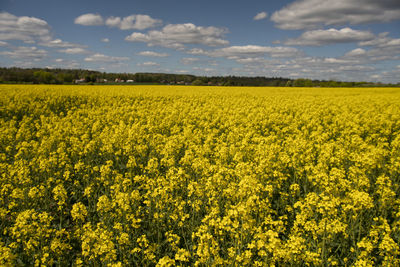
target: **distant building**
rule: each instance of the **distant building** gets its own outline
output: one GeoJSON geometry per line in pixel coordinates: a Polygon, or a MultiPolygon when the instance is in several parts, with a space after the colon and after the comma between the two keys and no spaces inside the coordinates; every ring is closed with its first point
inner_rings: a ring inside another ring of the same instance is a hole
{"type": "Polygon", "coordinates": [[[74,81],[76,84],[81,83],[85,83],[86,80],[83,78],[79,79],[77,79],[74,81]]]}
{"type": "Polygon", "coordinates": [[[133,80],[128,80],[125,82],[129,83],[133,83],[135,81],[133,80]]]}
{"type": "Polygon", "coordinates": [[[107,81],[107,79],[97,78],[96,81],[98,83],[106,83],[107,81]]]}

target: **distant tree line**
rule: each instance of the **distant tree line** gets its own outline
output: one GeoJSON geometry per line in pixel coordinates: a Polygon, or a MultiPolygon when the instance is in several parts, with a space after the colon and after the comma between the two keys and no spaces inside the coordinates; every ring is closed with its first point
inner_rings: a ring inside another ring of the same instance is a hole
{"type": "Polygon", "coordinates": [[[201,85],[236,86],[281,86],[304,87],[351,87],[374,86],[398,86],[400,85],[375,83],[359,82],[324,81],[299,78],[300,79],[292,79],[276,77],[271,78],[265,77],[218,76],[210,77],[185,74],[144,73],[109,73],[80,69],[53,69],[31,68],[28,69],[12,67],[14,68],[0,68],[0,83],[5,83],[64,84],[85,83],[89,84],[106,83],[120,83],[124,82],[144,84],[160,84],[201,85]]]}

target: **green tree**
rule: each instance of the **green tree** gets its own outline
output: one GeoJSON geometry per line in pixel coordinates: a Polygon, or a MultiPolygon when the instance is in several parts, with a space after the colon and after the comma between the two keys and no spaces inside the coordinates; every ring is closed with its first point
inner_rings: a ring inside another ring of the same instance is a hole
{"type": "Polygon", "coordinates": [[[335,81],[329,81],[328,83],[328,87],[338,87],[339,85],[339,83],[335,81]]]}
{"type": "Polygon", "coordinates": [[[199,85],[204,85],[203,81],[199,80],[201,79],[197,79],[193,81],[192,84],[192,85],[201,86],[199,85]]]}
{"type": "Polygon", "coordinates": [[[45,71],[42,70],[34,72],[34,76],[38,83],[43,83],[48,84],[57,82],[56,81],[55,77],[52,73],[45,71]]]}
{"type": "Polygon", "coordinates": [[[74,76],[72,74],[68,73],[59,73],[57,77],[60,82],[63,83],[72,83],[74,79],[74,76]]]}
{"type": "Polygon", "coordinates": [[[313,86],[313,82],[309,79],[308,79],[298,78],[300,79],[296,79],[293,83],[293,86],[298,87],[311,87],[313,86]]]}

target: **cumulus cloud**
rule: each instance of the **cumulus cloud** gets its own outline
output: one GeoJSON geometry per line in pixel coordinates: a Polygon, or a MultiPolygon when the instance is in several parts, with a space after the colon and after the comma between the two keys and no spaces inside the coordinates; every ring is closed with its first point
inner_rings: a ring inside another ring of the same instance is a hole
{"type": "Polygon", "coordinates": [[[156,46],[154,45],[178,49],[183,49],[186,44],[201,44],[209,46],[216,46],[227,45],[229,42],[223,38],[225,33],[227,32],[226,29],[214,27],[213,26],[207,27],[197,26],[190,23],[184,24],[171,24],[167,25],[160,31],[155,31],[157,30],[150,31],[146,34],[135,32],[125,38],[126,41],[135,42],[144,42],[151,46],[156,46]]]}
{"type": "Polygon", "coordinates": [[[331,57],[326,58],[320,57],[299,57],[281,63],[281,64],[273,66],[267,66],[273,71],[279,72],[282,75],[294,76],[293,73],[297,73],[299,77],[305,77],[313,79],[326,80],[336,79],[346,81],[356,81],[367,80],[369,76],[373,74],[376,69],[375,67],[370,65],[367,61],[355,59],[356,58],[340,57],[335,58],[331,57]]]}
{"type": "Polygon", "coordinates": [[[326,1],[314,0],[298,0],[279,10],[273,13],[270,19],[275,22],[277,27],[283,29],[303,29],[314,28],[323,25],[335,25],[356,24],[376,22],[385,22],[400,19],[400,1],[396,0],[384,0],[380,1],[372,0],[330,0],[326,1]]]}
{"type": "Polygon", "coordinates": [[[149,61],[147,62],[139,63],[136,65],[146,67],[160,66],[160,64],[155,62],[149,61]]]}
{"type": "Polygon", "coordinates": [[[167,57],[170,55],[166,53],[160,53],[152,51],[141,51],[143,52],[139,52],[138,55],[143,56],[158,57],[167,57]]]}
{"type": "Polygon", "coordinates": [[[267,59],[263,57],[250,57],[246,58],[240,58],[235,61],[241,64],[256,66],[257,65],[278,65],[282,62],[278,60],[273,60],[267,59]]]}
{"type": "Polygon", "coordinates": [[[354,49],[345,54],[346,57],[357,57],[366,55],[367,51],[361,48],[358,48],[354,49]]]}
{"type": "Polygon", "coordinates": [[[105,54],[96,53],[96,54],[89,56],[84,59],[87,62],[98,62],[115,63],[129,60],[129,58],[127,57],[116,57],[104,55],[105,54]]]}
{"type": "Polygon", "coordinates": [[[139,15],[131,15],[123,18],[117,17],[109,17],[106,21],[106,25],[110,27],[116,27],[122,30],[142,30],[160,25],[162,22],[161,20],[155,19],[147,15],[137,14],[139,15]]]}
{"type": "MultiPolygon", "coordinates": [[[[276,47],[265,46],[251,45],[244,46],[234,46],[226,47],[218,49],[211,51],[203,51],[203,54],[214,57],[224,57],[230,59],[234,59],[255,57],[259,57],[267,55],[271,57],[294,57],[302,53],[298,49],[290,47],[284,47],[280,46],[276,47]]],[[[190,51],[201,55],[201,51],[190,51]]]]}
{"type": "Polygon", "coordinates": [[[207,73],[214,72],[217,70],[213,68],[203,67],[194,67],[191,69],[198,71],[207,73]]]}
{"type": "Polygon", "coordinates": [[[385,32],[380,34],[377,37],[372,40],[360,42],[359,45],[362,46],[367,46],[383,48],[395,47],[399,47],[400,45],[400,38],[392,38],[388,36],[389,32],[385,32]]]}
{"type": "Polygon", "coordinates": [[[323,62],[325,63],[340,64],[351,64],[355,62],[351,59],[340,58],[330,57],[326,57],[328,58],[324,58],[323,62]]]}
{"type": "Polygon", "coordinates": [[[70,54],[85,54],[89,52],[87,50],[82,48],[77,47],[75,48],[70,48],[59,50],[58,51],[63,53],[70,54]]]}
{"type": "Polygon", "coordinates": [[[108,18],[107,18],[106,22],[105,22],[107,26],[112,27],[120,27],[121,23],[121,19],[120,17],[116,17],[112,16],[108,18]]]}
{"type": "Polygon", "coordinates": [[[88,46],[73,43],[67,42],[60,39],[55,39],[45,42],[40,42],[39,45],[47,47],[56,48],[77,49],[82,49],[87,47],[88,46]]]}
{"type": "Polygon", "coordinates": [[[72,69],[81,67],[80,66],[80,65],[77,61],[73,60],[67,60],[62,58],[58,58],[54,60],[55,64],[54,67],[68,68],[72,69]]]}
{"type": "Polygon", "coordinates": [[[182,74],[185,74],[190,72],[187,70],[176,70],[172,72],[182,74]]]}
{"type": "Polygon", "coordinates": [[[85,14],[84,14],[76,18],[74,21],[75,24],[78,24],[86,26],[100,26],[104,24],[104,21],[101,15],[97,14],[89,13],[85,14]]]}
{"type": "Polygon", "coordinates": [[[352,58],[356,58],[359,60],[363,60],[366,62],[375,62],[393,60],[400,60],[400,38],[392,38],[388,36],[388,33],[382,33],[373,39],[369,41],[362,41],[357,44],[361,46],[368,47],[368,49],[361,48],[357,48],[345,54],[345,57],[352,58]]]}
{"type": "Polygon", "coordinates": [[[152,18],[150,16],[141,14],[136,14],[125,17],[116,17],[112,16],[105,19],[99,14],[87,13],[89,14],[84,14],[80,16],[75,19],[75,24],[78,24],[88,26],[97,26],[106,25],[110,27],[114,27],[123,30],[142,30],[160,25],[162,22],[161,20],[152,18]]]}
{"type": "Polygon", "coordinates": [[[187,53],[193,55],[206,55],[208,52],[203,49],[199,48],[193,48],[189,50],[188,49],[187,53]]]}
{"type": "Polygon", "coordinates": [[[353,65],[349,66],[339,66],[339,70],[342,71],[372,71],[376,69],[375,67],[362,65],[353,65]]]}
{"type": "Polygon", "coordinates": [[[252,19],[257,20],[261,20],[267,18],[268,14],[265,12],[261,12],[259,13],[252,19]]]}
{"type": "MultiPolygon", "coordinates": [[[[243,75],[266,76],[295,77],[307,78],[323,80],[327,80],[334,79],[346,81],[357,81],[368,80],[370,76],[376,73],[379,68],[375,63],[365,58],[349,57],[345,55],[341,57],[313,57],[302,54],[295,57],[284,57],[266,58],[261,52],[258,56],[254,56],[258,53],[250,54],[249,57],[242,56],[243,52],[239,58],[235,52],[232,58],[237,63],[243,65],[237,70],[238,75],[243,75]]],[[[230,69],[229,73],[234,73],[234,69],[230,69]]],[[[229,52],[229,57],[233,54],[229,52]]]]}
{"type": "Polygon", "coordinates": [[[294,39],[290,39],[285,42],[286,45],[316,46],[328,45],[332,44],[343,43],[348,43],[372,40],[375,37],[374,34],[369,31],[364,31],[354,30],[348,27],[338,30],[333,28],[326,30],[317,30],[307,31],[303,33],[300,37],[294,39]]]}
{"type": "Polygon", "coordinates": [[[110,41],[109,38],[105,38],[101,39],[102,42],[107,43],[110,41]]]}
{"type": "Polygon", "coordinates": [[[0,46],[6,46],[9,44],[7,42],[1,41],[0,42],[0,46]]]}
{"type": "Polygon", "coordinates": [[[16,47],[12,49],[14,50],[8,51],[0,52],[0,55],[4,55],[11,58],[16,59],[31,61],[38,61],[46,57],[47,56],[47,52],[46,51],[42,49],[38,49],[37,47],[31,47],[19,46],[21,47],[16,47]]]}
{"type": "Polygon", "coordinates": [[[65,42],[60,39],[54,39],[56,40],[51,40],[47,42],[43,43],[41,43],[41,45],[49,47],[53,47],[64,48],[68,47],[75,46],[75,44],[72,44],[68,42],[65,42]]]}
{"type": "MultiPolygon", "coordinates": [[[[47,22],[39,18],[23,16],[19,17],[6,12],[0,12],[0,40],[11,40],[22,41],[26,43],[35,43],[42,46],[53,48],[78,49],[82,49],[86,47],[86,46],[78,44],[67,42],[60,39],[52,39],[51,28],[47,22]]],[[[26,48],[17,48],[24,52],[30,53],[33,51],[27,51],[26,48]]],[[[6,42],[0,41],[0,45],[8,44],[6,42]]],[[[36,50],[32,52],[37,54],[37,51],[45,51],[36,49],[36,50]]],[[[10,56],[13,52],[12,50],[10,56]]]]}
{"type": "Polygon", "coordinates": [[[9,40],[18,40],[22,41],[26,43],[33,43],[38,40],[46,42],[51,40],[50,26],[44,20],[34,17],[30,17],[24,16],[18,17],[6,12],[0,12],[0,40],[4,41],[9,40]]]}
{"type": "MultiPolygon", "coordinates": [[[[242,65],[237,71],[233,68],[227,71],[231,74],[236,73],[239,75],[270,76],[291,77],[297,77],[324,80],[363,81],[369,80],[371,76],[377,73],[380,68],[378,63],[395,59],[400,56],[400,46],[396,55],[392,46],[389,54],[389,48],[372,48],[368,50],[361,48],[354,49],[339,57],[315,57],[307,56],[299,50],[286,51],[285,55],[295,54],[292,56],[273,56],[276,51],[275,47],[253,46],[235,46],[208,51],[198,48],[187,51],[196,55],[204,55],[209,56],[222,57],[233,60],[237,63],[242,65]]],[[[382,76],[385,81],[394,81],[398,82],[398,72],[396,78],[393,73],[382,76]]],[[[286,50],[277,50],[281,52],[286,50]]]]}
{"type": "Polygon", "coordinates": [[[200,59],[198,58],[188,57],[184,57],[186,58],[182,58],[180,61],[181,63],[185,65],[189,65],[200,61],[200,59]]]}

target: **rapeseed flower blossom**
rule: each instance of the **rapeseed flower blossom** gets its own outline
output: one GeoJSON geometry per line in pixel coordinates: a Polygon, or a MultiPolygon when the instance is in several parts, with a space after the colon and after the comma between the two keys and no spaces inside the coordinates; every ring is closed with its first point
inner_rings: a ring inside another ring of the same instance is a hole
{"type": "Polygon", "coordinates": [[[396,88],[270,88],[222,87],[112,86],[0,85],[0,265],[75,266],[213,266],[219,265],[242,266],[400,266],[400,91],[396,88]]]}

